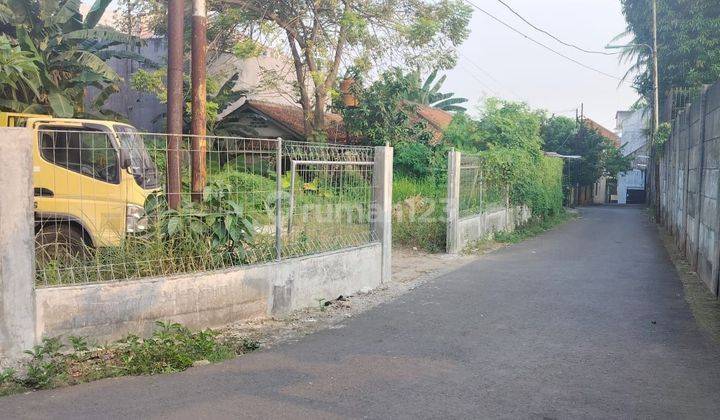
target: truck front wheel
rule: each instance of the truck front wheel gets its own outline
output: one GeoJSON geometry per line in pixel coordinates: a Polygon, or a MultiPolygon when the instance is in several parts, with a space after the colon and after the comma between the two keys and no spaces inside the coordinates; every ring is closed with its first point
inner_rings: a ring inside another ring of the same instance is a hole
{"type": "Polygon", "coordinates": [[[79,258],[85,258],[89,253],[89,249],[84,240],[82,230],[75,226],[68,224],[48,224],[40,227],[36,235],[35,243],[36,261],[38,265],[43,266],[53,261],[66,265],[79,258]]]}

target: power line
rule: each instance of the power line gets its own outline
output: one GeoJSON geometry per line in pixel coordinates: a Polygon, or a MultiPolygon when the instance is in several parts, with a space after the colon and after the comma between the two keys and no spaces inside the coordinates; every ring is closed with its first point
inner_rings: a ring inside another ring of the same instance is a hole
{"type": "Polygon", "coordinates": [[[590,50],[580,47],[575,44],[564,41],[551,33],[537,26],[531,22],[521,15],[519,13],[503,0],[496,0],[508,9],[515,15],[519,18],[524,22],[536,30],[552,38],[563,45],[571,47],[583,52],[593,54],[607,55],[609,56],[618,54],[617,52],[599,51],[594,50],[590,50]]]}
{"type": "Polygon", "coordinates": [[[472,71],[466,67],[462,65],[461,64],[461,68],[464,70],[483,87],[492,93],[493,95],[500,96],[500,93],[484,82],[472,71]]]}
{"type": "Polygon", "coordinates": [[[489,17],[516,33],[522,36],[532,42],[551,52],[576,64],[584,68],[621,82],[626,82],[621,78],[610,74],[585,64],[558,51],[529,36],[481,8],[469,0],[463,0],[468,4],[489,17]]]}
{"type": "Polygon", "coordinates": [[[522,100],[522,96],[518,94],[512,89],[508,87],[501,82],[490,73],[479,65],[473,60],[465,54],[461,52],[459,52],[462,57],[474,67],[484,74],[490,79],[494,81],[499,87],[506,90],[511,94],[517,98],[522,100]]]}

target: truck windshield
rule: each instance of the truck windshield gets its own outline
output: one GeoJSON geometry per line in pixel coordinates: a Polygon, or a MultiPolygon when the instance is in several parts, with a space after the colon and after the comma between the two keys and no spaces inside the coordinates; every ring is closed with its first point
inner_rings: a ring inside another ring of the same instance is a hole
{"type": "Polygon", "coordinates": [[[118,137],[124,155],[130,158],[130,169],[138,185],[145,189],[153,189],[159,187],[158,171],[157,167],[151,158],[147,150],[142,137],[134,127],[123,125],[115,125],[114,127],[118,137]]]}

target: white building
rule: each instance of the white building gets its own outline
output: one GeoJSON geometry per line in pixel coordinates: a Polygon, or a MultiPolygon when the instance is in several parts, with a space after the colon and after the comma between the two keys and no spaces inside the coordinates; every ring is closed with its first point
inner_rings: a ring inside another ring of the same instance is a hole
{"type": "Polygon", "coordinates": [[[622,150],[624,156],[633,156],[632,170],[619,173],[617,177],[617,190],[616,199],[618,204],[636,204],[645,202],[646,191],[646,172],[649,151],[648,132],[650,121],[650,109],[644,109],[616,112],[616,131],[620,138],[620,143],[624,146],[622,150]]]}

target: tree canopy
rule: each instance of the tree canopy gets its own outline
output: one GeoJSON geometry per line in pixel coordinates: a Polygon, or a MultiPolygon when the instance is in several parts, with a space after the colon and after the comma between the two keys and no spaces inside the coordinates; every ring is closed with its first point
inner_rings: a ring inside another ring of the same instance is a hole
{"type": "MultiPolygon", "coordinates": [[[[714,82],[720,78],[720,3],[716,0],[657,0],[658,20],[658,39],[659,83],[661,95],[674,87],[690,88],[714,82]]],[[[627,22],[627,32],[632,38],[630,44],[652,45],[652,15],[651,0],[622,0],[622,9],[627,22]]],[[[638,72],[634,80],[635,87],[640,94],[649,99],[653,88],[651,58],[651,51],[645,46],[626,48],[623,58],[633,63],[628,75],[638,72]]]]}
{"type": "Polygon", "coordinates": [[[471,8],[459,0],[323,0],[310,2],[304,1],[228,0],[251,14],[255,20],[271,23],[275,29],[283,33],[287,41],[285,46],[293,60],[298,91],[298,101],[305,112],[305,127],[307,135],[321,137],[325,126],[325,110],[341,69],[353,67],[365,72],[373,65],[402,62],[407,66],[426,68],[448,68],[454,65],[456,58],[456,49],[469,35],[468,25],[471,14],[471,8]]]}

